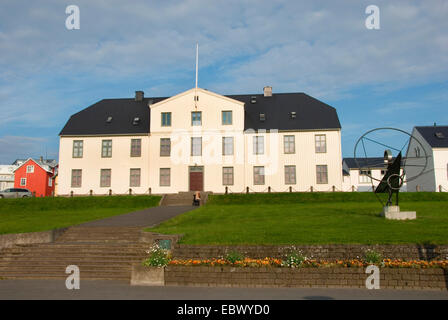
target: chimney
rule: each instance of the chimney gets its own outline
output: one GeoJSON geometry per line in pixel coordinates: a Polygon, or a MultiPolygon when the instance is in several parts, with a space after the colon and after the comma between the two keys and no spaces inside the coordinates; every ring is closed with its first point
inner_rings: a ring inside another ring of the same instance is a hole
{"type": "Polygon", "coordinates": [[[40,159],[39,159],[42,164],[43,162],[43,156],[40,156],[40,159]]]}
{"type": "Polygon", "coordinates": [[[271,97],[272,95],[272,87],[270,86],[265,86],[263,89],[264,93],[264,97],[271,97]]]}
{"type": "Polygon", "coordinates": [[[144,96],[144,92],[142,91],[135,91],[135,101],[143,101],[144,96]]]}

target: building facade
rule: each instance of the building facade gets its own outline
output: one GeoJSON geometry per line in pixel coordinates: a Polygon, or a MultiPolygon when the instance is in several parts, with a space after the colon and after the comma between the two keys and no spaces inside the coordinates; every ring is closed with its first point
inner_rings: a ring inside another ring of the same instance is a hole
{"type": "Polygon", "coordinates": [[[430,191],[435,192],[444,191],[448,191],[448,126],[437,126],[418,126],[413,128],[412,135],[416,139],[411,139],[406,155],[409,159],[406,163],[406,171],[409,177],[415,177],[408,184],[408,191],[430,191]],[[425,163],[424,158],[427,158],[425,170],[422,173],[422,167],[425,163]]]}
{"type": "Polygon", "coordinates": [[[14,186],[14,171],[16,167],[17,166],[11,165],[0,165],[0,191],[4,190],[8,188],[13,188],[14,186]]]}
{"type": "MultiPolygon", "coordinates": [[[[369,157],[360,159],[350,158],[343,158],[343,186],[342,191],[357,191],[362,192],[373,191],[378,185],[383,178],[387,170],[387,166],[384,161],[384,158],[380,157],[369,157]]],[[[405,181],[400,189],[400,191],[407,191],[407,183],[405,181]]],[[[405,175],[403,180],[406,181],[405,175]]],[[[403,169],[400,173],[403,174],[403,169]]]]}
{"type": "Polygon", "coordinates": [[[204,89],[194,88],[169,98],[144,98],[142,91],[137,91],[134,99],[105,99],[72,116],[60,133],[58,195],[110,194],[122,194],[130,192],[137,194],[151,193],[160,194],[188,191],[235,192],[265,192],[306,191],[312,188],[317,191],[329,191],[334,187],[340,190],[342,186],[341,141],[341,126],[335,109],[303,93],[272,94],[272,87],[265,87],[263,94],[223,96],[204,89]]]}
{"type": "Polygon", "coordinates": [[[55,186],[54,179],[57,169],[57,164],[55,160],[33,159],[30,158],[17,167],[14,172],[14,188],[22,188],[30,190],[36,197],[45,197],[54,195],[55,186]]]}

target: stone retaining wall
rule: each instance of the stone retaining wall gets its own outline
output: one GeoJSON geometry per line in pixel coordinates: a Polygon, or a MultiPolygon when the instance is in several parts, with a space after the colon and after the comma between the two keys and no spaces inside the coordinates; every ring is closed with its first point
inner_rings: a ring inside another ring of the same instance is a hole
{"type": "Polygon", "coordinates": [[[56,229],[47,231],[39,232],[22,233],[14,234],[8,234],[0,235],[0,249],[7,248],[11,247],[15,245],[23,245],[41,243],[49,243],[53,242],[68,229],[66,228],[56,229]]]}
{"type": "MultiPolygon", "coordinates": [[[[442,245],[438,246],[434,245],[350,245],[336,244],[334,245],[299,245],[295,246],[296,249],[301,250],[304,255],[309,258],[330,260],[335,259],[347,259],[362,258],[368,248],[382,254],[384,258],[411,260],[441,260],[448,259],[448,245],[442,245]]],[[[228,252],[235,251],[243,254],[247,257],[258,259],[267,257],[278,258],[283,258],[287,252],[291,250],[291,246],[276,246],[272,245],[260,246],[256,245],[236,246],[206,245],[187,245],[182,244],[174,246],[173,257],[180,259],[204,259],[225,257],[228,252]]]]}
{"type": "MultiPolygon", "coordinates": [[[[254,268],[242,268],[225,266],[221,267],[197,266],[166,266],[165,271],[165,285],[176,286],[201,286],[224,287],[301,287],[366,288],[366,280],[369,275],[365,273],[365,268],[275,268],[264,267],[254,268]]],[[[395,269],[389,268],[380,268],[380,289],[430,289],[447,290],[448,284],[448,277],[447,270],[439,268],[422,269],[400,268],[395,269]]]]}

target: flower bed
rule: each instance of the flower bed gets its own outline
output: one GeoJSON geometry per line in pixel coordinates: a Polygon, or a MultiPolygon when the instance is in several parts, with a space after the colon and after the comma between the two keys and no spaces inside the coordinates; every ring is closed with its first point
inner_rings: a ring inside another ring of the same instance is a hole
{"type": "Polygon", "coordinates": [[[362,288],[366,286],[366,280],[370,273],[366,271],[366,267],[373,264],[380,267],[381,288],[422,289],[448,289],[448,260],[430,261],[421,260],[383,259],[380,254],[371,250],[366,251],[364,258],[339,260],[328,260],[310,259],[302,255],[300,251],[291,252],[282,259],[274,258],[254,259],[245,257],[237,252],[229,252],[225,258],[211,259],[172,259],[169,251],[154,245],[148,252],[149,256],[140,266],[134,266],[131,280],[132,284],[155,285],[196,286],[276,287],[352,287],[362,288]]]}
{"type": "Polygon", "coordinates": [[[373,264],[386,268],[439,268],[448,269],[448,260],[432,261],[419,260],[405,261],[401,259],[384,259],[379,263],[372,263],[361,259],[339,260],[335,260],[331,261],[323,260],[306,259],[299,264],[288,265],[286,261],[279,259],[270,258],[260,259],[256,259],[244,258],[243,260],[232,262],[226,259],[174,259],[169,261],[168,265],[173,266],[221,266],[244,267],[280,267],[303,268],[342,267],[356,267],[361,268],[373,264]]]}
{"type": "Polygon", "coordinates": [[[285,255],[283,259],[268,257],[261,259],[256,259],[245,257],[240,253],[236,251],[232,251],[222,258],[202,259],[173,259],[170,250],[163,249],[155,244],[146,252],[150,255],[143,261],[142,265],[149,267],[180,266],[221,266],[244,267],[278,267],[301,268],[344,267],[352,267],[362,268],[372,264],[385,268],[437,268],[448,269],[448,260],[435,260],[431,261],[423,260],[411,260],[407,261],[402,259],[383,259],[380,253],[370,249],[366,250],[363,258],[349,259],[336,259],[332,260],[318,259],[311,259],[303,255],[301,250],[291,251],[285,255]]]}

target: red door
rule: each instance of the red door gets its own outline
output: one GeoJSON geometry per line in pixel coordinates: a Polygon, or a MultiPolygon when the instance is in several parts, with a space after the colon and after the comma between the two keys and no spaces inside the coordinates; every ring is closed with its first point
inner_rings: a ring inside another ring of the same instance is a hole
{"type": "Polygon", "coordinates": [[[203,167],[190,167],[190,178],[189,176],[190,184],[190,191],[203,191],[203,167]]]}

